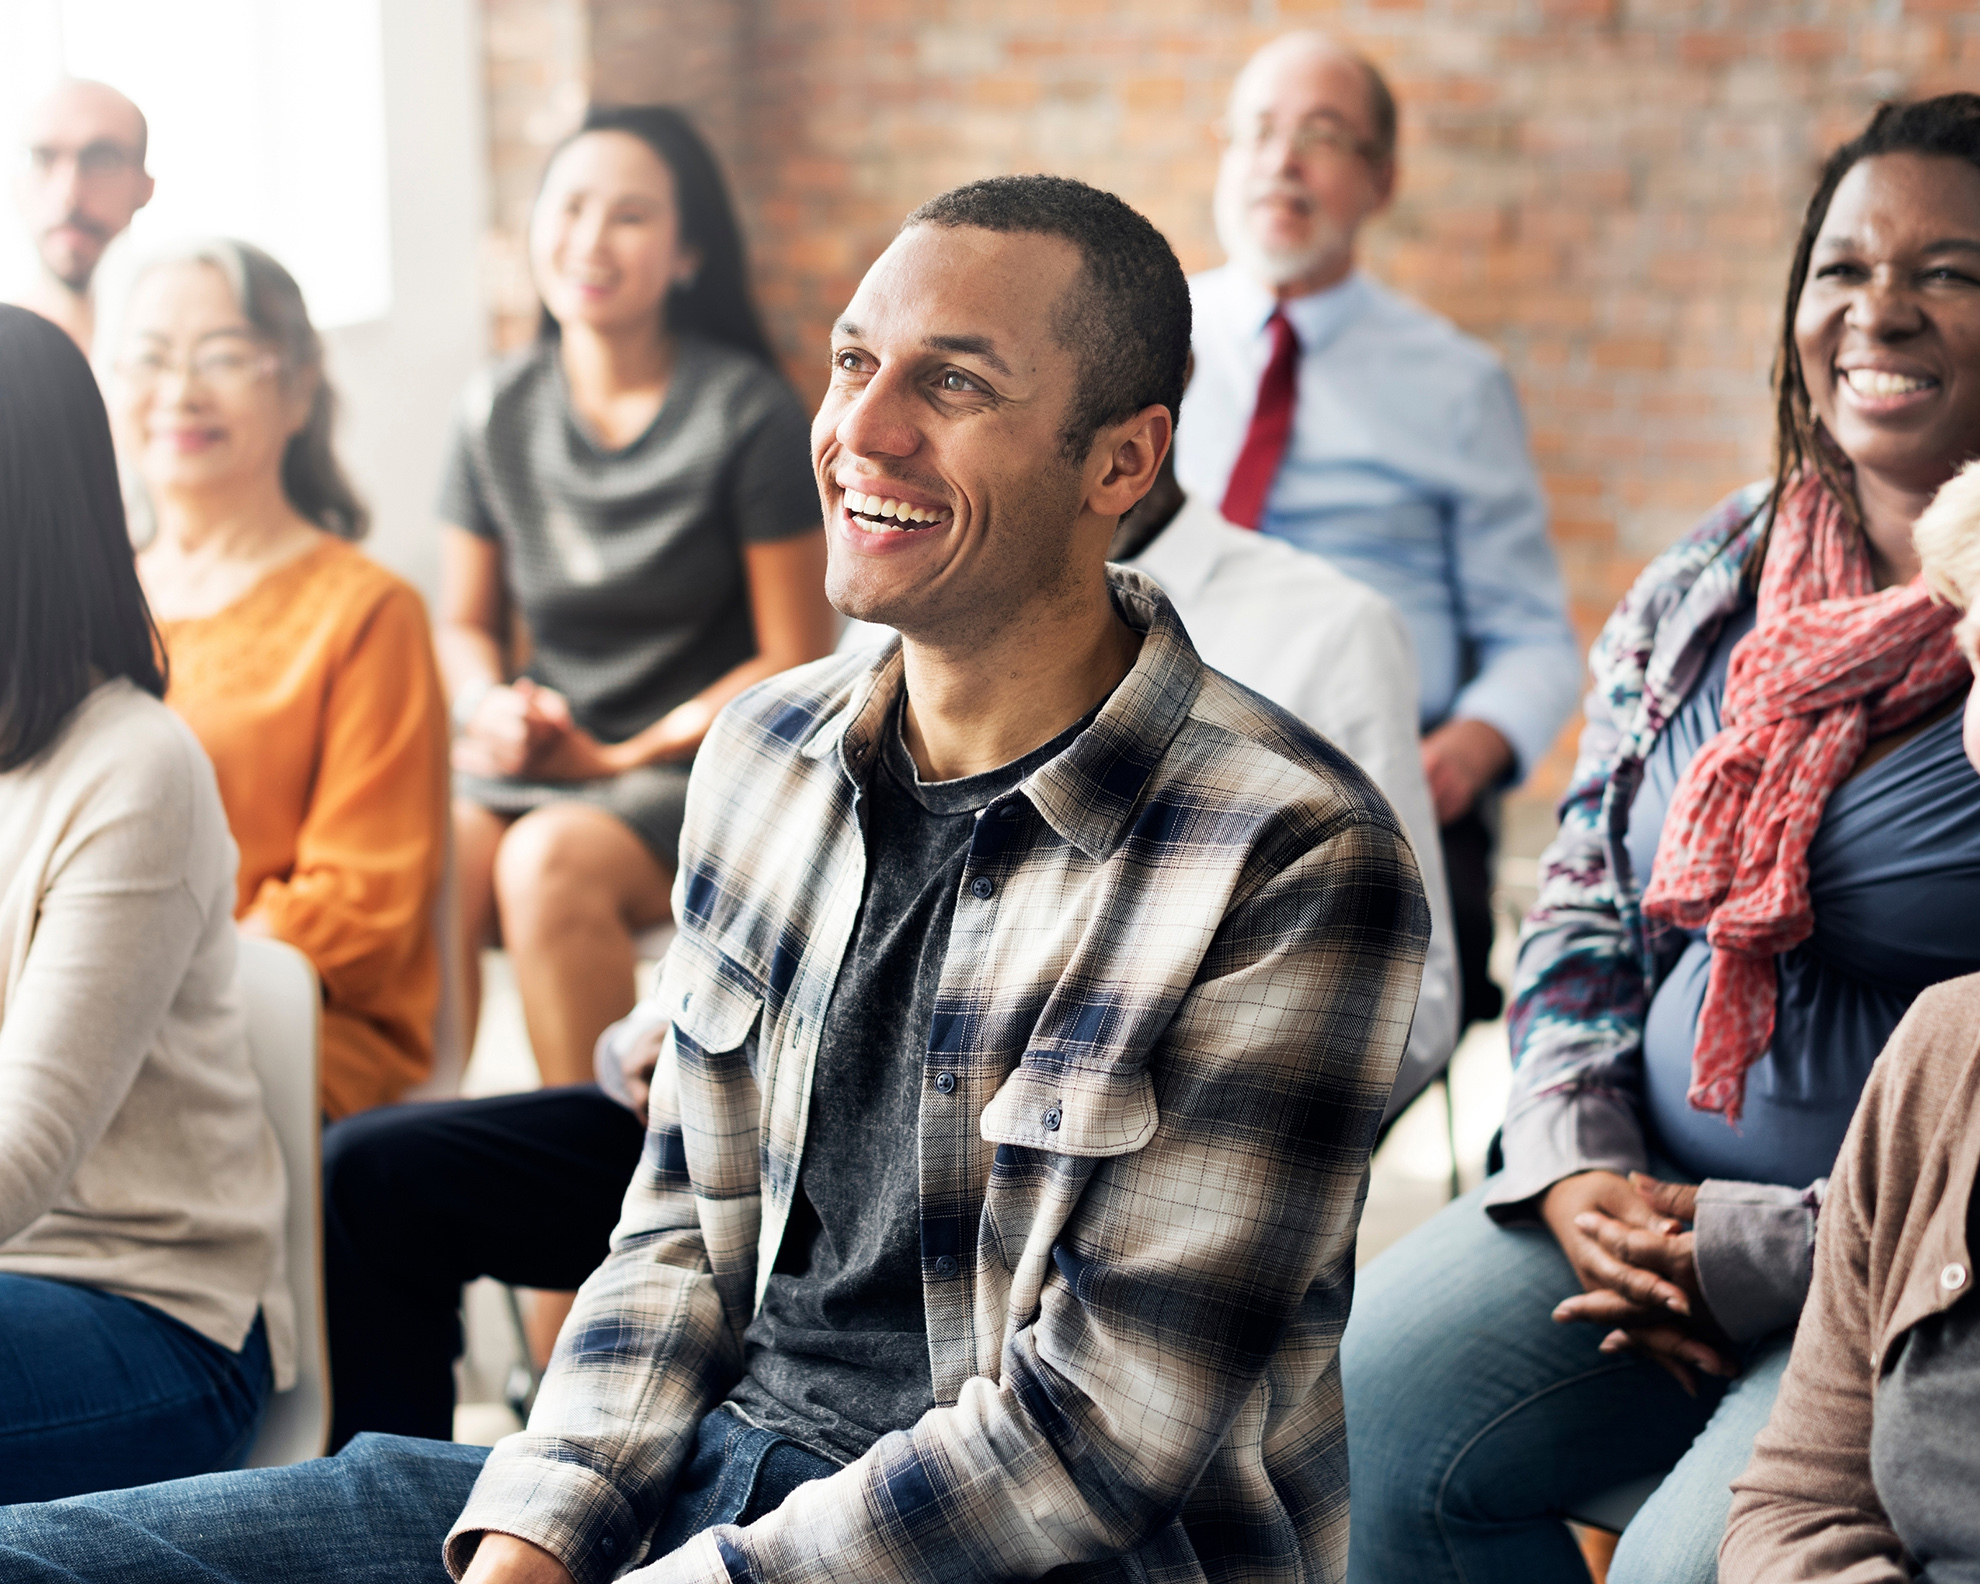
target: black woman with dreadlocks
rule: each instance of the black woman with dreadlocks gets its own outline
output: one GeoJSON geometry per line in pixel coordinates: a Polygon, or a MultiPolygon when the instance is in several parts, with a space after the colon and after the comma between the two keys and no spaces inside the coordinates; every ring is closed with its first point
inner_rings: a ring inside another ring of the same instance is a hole
{"type": "Polygon", "coordinates": [[[1805,1296],[1824,1185],[1877,1054],[1922,990],[1980,967],[1980,777],[1962,754],[1960,708],[1972,677],[1951,636],[1956,615],[1922,580],[1912,527],[1939,487],[1980,451],[1980,97],[1963,94],[1886,108],[1826,162],[1791,264],[1777,365],[1776,476],[1733,496],[1643,573],[1597,640],[1580,759],[1522,936],[1509,1024],[1516,1070],[1498,1173],[1363,1271],[1342,1351],[1354,1508],[1349,1577],[1358,1584],[1586,1580],[1584,1564],[1560,1517],[1608,1488],[1647,1475],[1665,1478],[1620,1539],[1612,1584],[1711,1584],[1730,1491],[1770,1410],[1805,1296]]]}

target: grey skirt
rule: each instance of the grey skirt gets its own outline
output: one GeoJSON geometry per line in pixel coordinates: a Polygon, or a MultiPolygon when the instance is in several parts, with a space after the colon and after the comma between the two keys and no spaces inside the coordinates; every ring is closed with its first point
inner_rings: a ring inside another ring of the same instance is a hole
{"type": "Polygon", "coordinates": [[[581,802],[604,809],[627,825],[641,839],[669,876],[675,873],[691,764],[668,762],[643,766],[614,777],[584,782],[554,782],[486,777],[456,771],[453,777],[454,795],[499,814],[520,815],[559,801],[581,802]]]}

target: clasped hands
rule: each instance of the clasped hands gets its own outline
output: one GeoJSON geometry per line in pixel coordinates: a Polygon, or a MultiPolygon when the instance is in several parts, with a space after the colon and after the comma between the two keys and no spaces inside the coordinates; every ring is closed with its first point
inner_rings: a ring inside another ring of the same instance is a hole
{"type": "Polygon", "coordinates": [[[1588,1171],[1556,1182],[1541,1199],[1540,1215],[1556,1237],[1585,1291],[1556,1305],[1552,1318],[1561,1323],[1586,1322],[1613,1326],[1599,1345],[1603,1352],[1638,1351],[1669,1372],[1688,1394],[1698,1394],[1693,1369],[1727,1379],[1739,1372],[1730,1344],[1714,1321],[1700,1289],[1695,1256],[1695,1233],[1685,1228],[1695,1217],[1697,1187],[1658,1180],[1642,1173],[1588,1171]]]}
{"type": "Polygon", "coordinates": [[[605,745],[578,726],[566,697],[525,677],[508,684],[489,687],[476,704],[453,748],[454,767],[475,775],[557,781],[581,781],[613,776],[631,767],[618,745],[605,745]]]}
{"type": "Polygon", "coordinates": [[[453,765],[468,774],[560,782],[576,782],[613,777],[650,762],[691,757],[707,725],[707,710],[692,699],[634,737],[619,743],[602,743],[577,723],[568,700],[559,692],[524,677],[486,689],[454,744],[453,765]]]}

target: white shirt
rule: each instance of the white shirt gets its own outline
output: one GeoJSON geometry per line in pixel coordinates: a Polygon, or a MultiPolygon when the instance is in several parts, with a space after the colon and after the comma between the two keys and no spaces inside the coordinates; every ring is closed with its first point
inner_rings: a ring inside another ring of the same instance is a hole
{"type": "MultiPolygon", "coordinates": [[[[1205,663],[1293,714],[1353,758],[1394,806],[1415,851],[1432,916],[1432,934],[1410,1038],[1386,1114],[1393,1116],[1443,1068],[1454,1050],[1458,1032],[1459,990],[1450,899],[1419,743],[1417,669],[1408,629],[1392,602],[1315,555],[1225,522],[1210,504],[1187,499],[1176,516],[1128,566],[1154,579],[1170,599],[1205,663]]],[[[839,642],[840,651],[879,645],[894,636],[888,628],[853,621],[839,642]]]]}

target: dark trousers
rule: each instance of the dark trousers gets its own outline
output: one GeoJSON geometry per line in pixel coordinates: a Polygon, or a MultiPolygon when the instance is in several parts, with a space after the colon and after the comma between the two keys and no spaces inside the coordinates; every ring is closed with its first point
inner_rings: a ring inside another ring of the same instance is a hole
{"type": "Polygon", "coordinates": [[[334,1124],[324,1135],[325,1274],[333,1397],[332,1450],[366,1430],[448,1441],[454,1405],[453,1363],[462,1350],[461,1287],[483,1275],[520,1286],[559,1290],[577,1288],[603,1259],[645,1136],[641,1121],[592,1085],[483,1099],[378,1108],[334,1124]]]}
{"type": "Polygon", "coordinates": [[[1496,809],[1488,806],[1493,795],[1485,794],[1462,816],[1441,828],[1441,843],[1451,897],[1456,946],[1462,988],[1460,1030],[1476,1021],[1490,1021],[1503,1011],[1504,995],[1488,971],[1495,927],[1491,903],[1497,842],[1496,809]]]}

